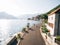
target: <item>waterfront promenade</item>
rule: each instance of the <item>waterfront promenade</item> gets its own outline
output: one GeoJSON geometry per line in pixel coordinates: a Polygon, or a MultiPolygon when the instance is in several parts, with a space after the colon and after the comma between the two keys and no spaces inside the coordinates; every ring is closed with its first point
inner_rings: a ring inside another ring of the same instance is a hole
{"type": "Polygon", "coordinates": [[[42,36],[40,32],[40,24],[36,25],[31,28],[34,30],[29,30],[27,34],[26,32],[26,34],[23,38],[23,40],[21,40],[19,45],[45,45],[45,43],[42,36]]]}

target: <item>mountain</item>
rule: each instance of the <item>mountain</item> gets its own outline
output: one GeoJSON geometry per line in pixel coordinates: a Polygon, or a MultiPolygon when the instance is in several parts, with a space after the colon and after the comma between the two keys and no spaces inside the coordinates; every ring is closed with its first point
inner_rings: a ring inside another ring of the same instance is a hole
{"type": "Polygon", "coordinates": [[[40,14],[25,14],[18,17],[21,19],[26,19],[34,17],[40,14]]]}
{"type": "Polygon", "coordinates": [[[0,19],[17,19],[17,17],[15,17],[4,12],[0,12],[0,19]]]}

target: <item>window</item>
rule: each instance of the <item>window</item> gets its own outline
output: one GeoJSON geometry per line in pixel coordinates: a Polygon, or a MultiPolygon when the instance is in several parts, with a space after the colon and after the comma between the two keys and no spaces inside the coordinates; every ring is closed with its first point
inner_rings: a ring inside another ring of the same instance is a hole
{"type": "Polygon", "coordinates": [[[53,17],[51,17],[51,20],[53,20],[53,17]]]}

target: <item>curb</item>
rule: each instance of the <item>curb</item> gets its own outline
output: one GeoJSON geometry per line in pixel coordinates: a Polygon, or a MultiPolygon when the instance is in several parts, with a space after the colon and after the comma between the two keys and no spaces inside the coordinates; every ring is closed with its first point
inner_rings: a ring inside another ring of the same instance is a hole
{"type": "Polygon", "coordinates": [[[45,35],[46,34],[42,33],[41,34],[46,44],[47,45],[52,45],[46,40],[45,35]]]}
{"type": "Polygon", "coordinates": [[[51,45],[46,39],[44,32],[43,34],[40,28],[40,32],[46,44],[47,45],[51,45]]]}
{"type": "Polygon", "coordinates": [[[46,38],[44,33],[41,32],[41,34],[46,44],[47,45],[59,45],[57,43],[51,44],[48,42],[46,38]]]}

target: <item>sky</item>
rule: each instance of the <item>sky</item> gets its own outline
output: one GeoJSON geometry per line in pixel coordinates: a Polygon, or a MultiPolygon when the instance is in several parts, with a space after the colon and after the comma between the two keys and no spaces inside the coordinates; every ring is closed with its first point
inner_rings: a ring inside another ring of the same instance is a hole
{"type": "Polygon", "coordinates": [[[17,17],[22,15],[25,14],[32,14],[41,13],[39,14],[47,12],[55,7],[60,4],[60,0],[0,0],[0,12],[5,12],[14,16],[18,16],[17,17]]]}

